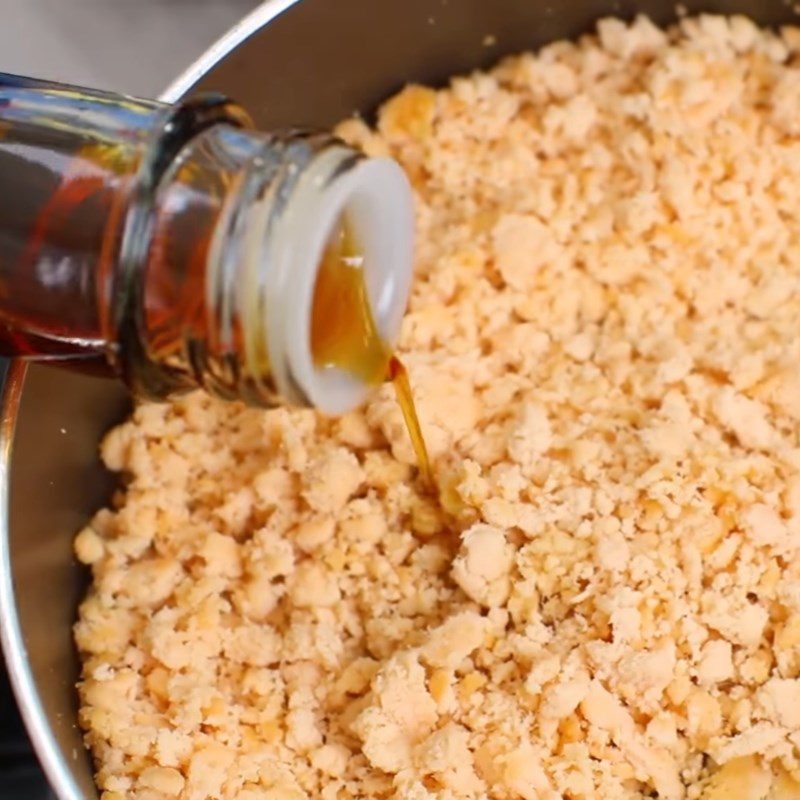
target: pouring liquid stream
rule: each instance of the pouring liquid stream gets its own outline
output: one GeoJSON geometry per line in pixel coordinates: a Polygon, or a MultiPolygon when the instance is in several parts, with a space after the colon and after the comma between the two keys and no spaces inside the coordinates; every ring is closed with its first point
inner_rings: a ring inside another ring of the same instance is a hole
{"type": "Polygon", "coordinates": [[[407,371],[400,359],[393,354],[381,337],[374,319],[364,277],[362,252],[348,222],[344,219],[331,237],[320,262],[313,300],[311,326],[311,348],[315,365],[319,368],[337,368],[347,372],[370,385],[377,385],[388,379],[392,382],[416,456],[421,475],[428,485],[433,485],[429,459],[412,394],[407,371]]]}

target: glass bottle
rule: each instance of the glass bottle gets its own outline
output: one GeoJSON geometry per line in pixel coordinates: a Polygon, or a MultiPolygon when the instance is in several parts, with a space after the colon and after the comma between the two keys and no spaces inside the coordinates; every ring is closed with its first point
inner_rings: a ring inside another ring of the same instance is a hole
{"type": "Polygon", "coordinates": [[[314,361],[309,335],[316,275],[325,248],[345,217],[359,248],[364,280],[377,331],[390,348],[398,332],[410,287],[413,219],[410,187],[400,167],[389,158],[369,158],[328,134],[301,131],[255,132],[245,112],[225,97],[207,94],[173,105],[0,74],[0,355],[55,361],[72,367],[110,372],[123,378],[138,395],[158,399],[199,386],[220,397],[264,407],[286,402],[311,405],[333,414],[355,407],[372,387],[355,371],[319,367],[314,361]]]}

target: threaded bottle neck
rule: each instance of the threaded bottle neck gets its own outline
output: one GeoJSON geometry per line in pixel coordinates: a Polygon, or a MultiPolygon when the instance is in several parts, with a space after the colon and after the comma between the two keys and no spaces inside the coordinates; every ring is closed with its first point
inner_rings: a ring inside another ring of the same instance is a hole
{"type": "Polygon", "coordinates": [[[143,268],[137,269],[139,304],[131,309],[138,316],[133,347],[126,350],[129,380],[141,393],[159,397],[199,385],[217,396],[266,407],[284,403],[313,406],[335,414],[357,406],[372,388],[356,375],[316,367],[311,349],[311,307],[319,263],[328,240],[344,213],[352,220],[363,243],[365,279],[381,337],[389,345],[397,336],[409,289],[413,222],[409,186],[399,167],[388,159],[369,159],[328,134],[297,132],[266,134],[219,124],[203,130],[183,147],[163,175],[154,194],[150,247],[143,268]]]}

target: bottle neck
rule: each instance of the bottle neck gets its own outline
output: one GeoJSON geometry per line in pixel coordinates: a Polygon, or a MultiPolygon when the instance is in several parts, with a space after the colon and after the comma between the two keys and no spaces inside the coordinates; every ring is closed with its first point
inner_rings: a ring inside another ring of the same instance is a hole
{"type": "Polygon", "coordinates": [[[288,399],[299,404],[305,400],[302,394],[293,392],[275,372],[268,331],[269,295],[279,291],[274,270],[265,254],[278,212],[311,153],[328,145],[329,139],[299,134],[274,137],[221,124],[210,127],[193,137],[171,161],[151,195],[147,214],[140,227],[148,232],[130,237],[136,251],[123,259],[130,282],[123,293],[128,301],[118,310],[120,359],[128,381],[142,394],[156,398],[199,386],[222,398],[241,399],[253,405],[272,406],[288,399]]]}
{"type": "MultiPolygon", "coordinates": [[[[328,134],[296,132],[269,135],[219,124],[202,131],[181,150],[161,179],[153,202],[148,255],[129,273],[137,277],[123,337],[123,362],[132,371],[127,378],[141,393],[157,397],[200,385],[214,395],[264,407],[284,403],[313,406],[334,414],[357,406],[373,387],[356,371],[322,367],[315,362],[311,335],[314,292],[325,248],[344,216],[351,223],[360,246],[362,277],[380,341],[390,348],[399,329],[409,288],[413,221],[409,188],[399,166],[387,159],[368,159],[328,134]]],[[[357,315],[355,307],[343,313],[357,315]]]]}
{"type": "Polygon", "coordinates": [[[106,309],[106,340],[112,343],[109,361],[139,395],[161,400],[174,392],[196,388],[205,372],[199,367],[206,341],[215,328],[208,316],[208,275],[211,244],[217,233],[224,209],[229,205],[248,155],[252,155],[258,134],[243,131],[248,124],[245,113],[220,97],[196,99],[173,107],[151,144],[141,164],[128,199],[106,309]]]}

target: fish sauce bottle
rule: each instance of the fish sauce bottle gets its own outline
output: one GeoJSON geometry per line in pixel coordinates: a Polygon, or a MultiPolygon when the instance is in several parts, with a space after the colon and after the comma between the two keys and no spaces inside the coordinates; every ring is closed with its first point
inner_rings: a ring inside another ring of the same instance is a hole
{"type": "Polygon", "coordinates": [[[256,132],[244,110],[223,96],[201,95],[173,105],[0,74],[0,355],[34,359],[122,377],[138,396],[157,400],[199,387],[216,396],[267,408],[282,403],[311,406],[334,415],[356,407],[374,386],[392,375],[392,350],[405,309],[411,280],[413,219],[411,191],[404,173],[392,159],[367,157],[329,134],[303,131],[256,132]]]}

